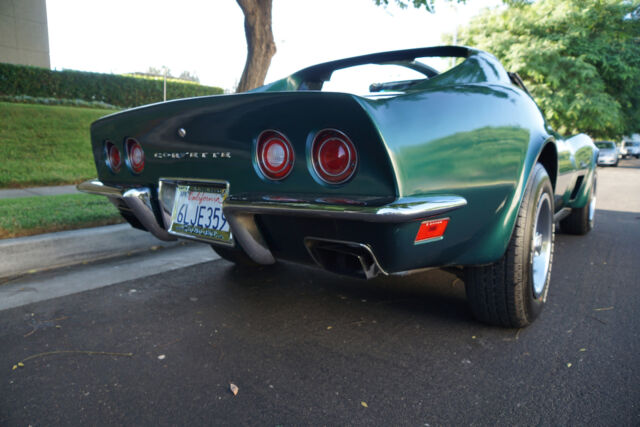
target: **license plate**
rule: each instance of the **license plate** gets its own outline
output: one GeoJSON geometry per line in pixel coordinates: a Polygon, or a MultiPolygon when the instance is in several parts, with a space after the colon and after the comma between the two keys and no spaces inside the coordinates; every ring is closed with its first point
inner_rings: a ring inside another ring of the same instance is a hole
{"type": "Polygon", "coordinates": [[[232,239],[231,230],[222,210],[223,202],[227,195],[226,187],[219,187],[196,185],[177,185],[171,218],[171,226],[169,231],[178,235],[193,237],[203,240],[231,243],[232,239]]]}

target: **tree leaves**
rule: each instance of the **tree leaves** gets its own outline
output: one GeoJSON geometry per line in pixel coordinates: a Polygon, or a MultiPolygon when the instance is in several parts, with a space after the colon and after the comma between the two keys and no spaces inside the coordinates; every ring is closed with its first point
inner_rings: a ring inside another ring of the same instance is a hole
{"type": "Polygon", "coordinates": [[[238,394],[239,390],[238,386],[232,383],[230,383],[229,387],[232,394],[235,396],[238,394]]]}
{"type": "Polygon", "coordinates": [[[623,135],[640,131],[640,17],[632,15],[636,6],[626,0],[540,0],[531,4],[521,2],[507,9],[489,10],[472,20],[459,36],[460,43],[487,50],[500,59],[508,70],[518,72],[553,127],[563,134],[587,133],[596,138],[618,139],[623,135]]]}
{"type": "MultiPolygon", "coordinates": [[[[418,9],[423,6],[429,12],[433,12],[435,9],[434,0],[395,0],[395,4],[399,7],[404,9],[410,5],[418,9]]],[[[384,5],[385,7],[389,5],[389,0],[374,0],[374,2],[377,6],[384,5]]],[[[466,0],[446,0],[450,2],[466,3],[466,0]]],[[[526,1],[528,0],[512,0],[516,2],[526,1]]]]}

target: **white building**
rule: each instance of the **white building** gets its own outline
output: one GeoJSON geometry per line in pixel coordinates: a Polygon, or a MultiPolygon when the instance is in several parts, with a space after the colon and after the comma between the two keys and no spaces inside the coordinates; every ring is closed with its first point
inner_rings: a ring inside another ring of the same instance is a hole
{"type": "Polygon", "coordinates": [[[45,0],[0,0],[0,63],[7,63],[27,65],[50,68],[49,44],[46,5],[45,0]]]}

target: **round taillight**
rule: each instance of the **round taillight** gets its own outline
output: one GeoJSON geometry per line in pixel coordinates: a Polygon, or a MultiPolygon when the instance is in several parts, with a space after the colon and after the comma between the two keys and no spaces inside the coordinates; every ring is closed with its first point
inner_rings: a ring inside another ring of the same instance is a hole
{"type": "Polygon", "coordinates": [[[266,177],[272,180],[280,180],[288,176],[293,167],[294,161],[294,154],[292,146],[284,135],[274,130],[268,130],[261,133],[258,138],[256,149],[256,159],[261,173],[266,177]]]}
{"type": "Polygon", "coordinates": [[[105,143],[106,163],[108,167],[113,173],[117,173],[120,171],[122,163],[122,158],[120,152],[116,146],[112,142],[108,141],[105,143]]]}
{"type": "Polygon", "coordinates": [[[127,154],[127,160],[129,167],[134,174],[139,174],[143,171],[145,164],[145,156],[141,144],[134,139],[130,138],[125,141],[125,147],[127,154]]]}
{"type": "Polygon", "coordinates": [[[332,129],[326,129],[319,132],[314,139],[312,145],[312,163],[315,173],[324,181],[331,184],[338,184],[343,183],[352,177],[355,172],[358,162],[356,149],[354,145],[348,137],[342,132],[332,129]]]}

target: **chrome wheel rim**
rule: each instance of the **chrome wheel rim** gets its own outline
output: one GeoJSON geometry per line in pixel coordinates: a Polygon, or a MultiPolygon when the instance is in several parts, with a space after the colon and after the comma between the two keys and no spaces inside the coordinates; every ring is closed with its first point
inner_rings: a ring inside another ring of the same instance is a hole
{"type": "Polygon", "coordinates": [[[545,289],[550,265],[553,226],[551,202],[549,195],[547,193],[543,193],[537,204],[534,226],[531,244],[531,275],[533,282],[533,294],[536,299],[540,298],[543,294],[545,289]]]}

